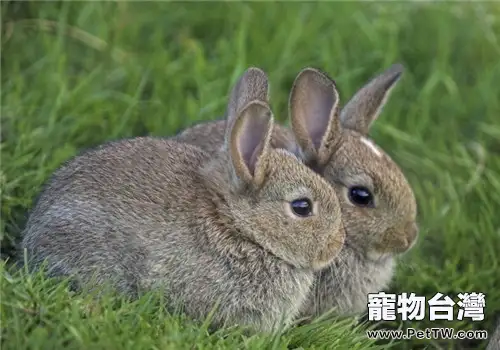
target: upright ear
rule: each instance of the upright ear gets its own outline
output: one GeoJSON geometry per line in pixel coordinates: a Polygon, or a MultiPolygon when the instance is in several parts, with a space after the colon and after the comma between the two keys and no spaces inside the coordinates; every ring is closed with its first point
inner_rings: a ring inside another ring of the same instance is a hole
{"type": "Polygon", "coordinates": [[[367,135],[372,124],[377,118],[381,112],[392,90],[400,78],[404,70],[403,64],[394,64],[384,72],[374,78],[359,90],[343,108],[340,115],[341,123],[343,127],[357,131],[364,135],[367,135]]]}
{"type": "Polygon", "coordinates": [[[227,142],[232,125],[244,107],[248,105],[252,101],[261,101],[268,105],[269,93],[269,85],[268,78],[265,72],[259,68],[254,67],[250,67],[241,76],[231,91],[226,112],[227,123],[226,132],[226,142],[227,142]]]}
{"type": "Polygon", "coordinates": [[[298,75],[295,80],[290,94],[289,103],[289,113],[291,121],[291,126],[298,144],[304,153],[307,162],[313,162],[320,166],[324,165],[330,158],[337,148],[341,138],[341,131],[338,113],[339,95],[334,81],[324,73],[314,68],[305,68],[298,75]]]}
{"type": "Polygon", "coordinates": [[[268,105],[261,101],[255,100],[246,105],[238,115],[229,131],[229,137],[226,146],[230,156],[234,175],[241,181],[248,185],[252,185],[257,188],[261,186],[264,180],[269,156],[270,144],[273,127],[273,118],[272,113],[268,105]]]}

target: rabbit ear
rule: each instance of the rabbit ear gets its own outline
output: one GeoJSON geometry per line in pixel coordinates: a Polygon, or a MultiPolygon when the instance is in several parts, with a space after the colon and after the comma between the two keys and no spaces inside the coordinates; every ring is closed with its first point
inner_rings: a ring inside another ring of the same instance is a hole
{"type": "Polygon", "coordinates": [[[404,70],[403,64],[394,64],[384,72],[374,78],[358,91],[344,107],[341,112],[340,117],[342,126],[359,132],[364,135],[367,135],[372,124],[377,118],[381,112],[392,90],[400,78],[404,70]]]}
{"type": "Polygon", "coordinates": [[[297,75],[290,93],[289,106],[289,113],[291,120],[291,126],[296,138],[297,142],[303,151],[308,162],[314,161],[319,165],[325,164],[329,159],[335,150],[337,146],[341,136],[340,124],[338,114],[339,95],[335,85],[335,82],[324,73],[316,69],[310,68],[305,68],[297,75]]]}
{"type": "Polygon", "coordinates": [[[261,101],[256,101],[251,102],[245,106],[234,121],[233,125],[229,131],[229,137],[226,146],[230,156],[234,173],[239,180],[247,184],[252,184],[258,188],[264,181],[265,171],[267,167],[271,136],[273,128],[273,118],[272,113],[268,105],[261,101]]]}
{"type": "Polygon", "coordinates": [[[231,127],[235,120],[241,112],[243,108],[253,101],[257,100],[268,104],[269,90],[269,84],[267,74],[262,70],[255,67],[250,67],[241,76],[231,91],[226,112],[226,116],[228,124],[226,131],[226,141],[227,141],[231,127]]]}

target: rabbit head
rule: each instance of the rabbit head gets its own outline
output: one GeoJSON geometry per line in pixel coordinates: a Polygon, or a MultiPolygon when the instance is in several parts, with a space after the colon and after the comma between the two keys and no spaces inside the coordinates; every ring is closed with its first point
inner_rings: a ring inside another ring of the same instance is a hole
{"type": "Polygon", "coordinates": [[[292,129],[296,139],[302,150],[307,164],[335,187],[341,204],[343,221],[346,232],[345,246],[370,260],[378,260],[403,253],[410,249],[416,241],[418,230],[416,223],[417,208],[414,194],[405,176],[394,161],[368,137],[369,128],[378,116],[390,92],[401,76],[403,69],[402,65],[396,64],[366,84],[340,111],[339,104],[339,95],[334,82],[324,73],[312,68],[306,68],[298,74],[290,94],[289,108],[292,129]]]}
{"type": "Polygon", "coordinates": [[[204,171],[207,178],[211,178],[218,188],[227,188],[224,198],[228,212],[225,216],[231,219],[241,233],[273,255],[298,268],[308,268],[319,269],[331,263],[342,247],[344,238],[339,202],[332,186],[308,167],[292,153],[284,149],[276,149],[271,146],[271,137],[273,130],[273,116],[267,101],[267,75],[259,68],[250,68],[242,76],[232,91],[226,113],[227,119],[224,143],[217,156],[209,162],[204,171]]]}

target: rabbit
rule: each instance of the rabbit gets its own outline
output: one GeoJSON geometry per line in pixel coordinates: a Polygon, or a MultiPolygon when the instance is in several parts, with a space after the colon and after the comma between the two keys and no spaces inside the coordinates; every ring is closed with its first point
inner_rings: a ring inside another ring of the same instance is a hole
{"type": "Polygon", "coordinates": [[[254,96],[250,87],[259,84],[260,75],[251,70],[240,78],[229,101],[225,139],[217,155],[210,157],[199,147],[163,138],[141,137],[110,142],[76,156],[56,171],[46,185],[31,211],[22,239],[22,246],[32,268],[45,267],[49,276],[68,276],[76,281],[77,288],[110,285],[124,295],[135,297],[142,291],[163,287],[169,308],[180,310],[197,321],[204,320],[213,312],[210,322],[211,328],[238,325],[255,331],[270,332],[291,323],[311,289],[315,272],[330,264],[342,248],[345,235],[341,220],[339,201],[332,186],[288,150],[269,147],[274,123],[272,112],[266,101],[254,96]]]}
{"type": "MultiPolygon", "coordinates": [[[[273,146],[288,149],[334,186],[341,203],[342,219],[346,234],[344,248],[331,266],[316,273],[313,290],[303,306],[301,315],[306,318],[317,316],[333,309],[340,315],[355,315],[367,310],[367,294],[381,291],[388,287],[393,275],[396,257],[410,250],[416,243],[419,230],[416,222],[417,206],[413,190],[398,165],[368,137],[370,127],[377,118],[404,70],[402,64],[394,64],[381,74],[373,78],[360,89],[343,108],[339,108],[339,94],[334,81],[325,73],[313,68],[305,68],[297,75],[290,93],[289,104],[290,128],[278,125],[273,134],[273,146]]],[[[175,140],[197,145],[212,154],[223,141],[224,121],[219,120],[196,125],[175,136],[175,140]]],[[[260,96],[268,98],[268,83],[261,85],[260,96]]]]}
{"type": "Polygon", "coordinates": [[[486,350],[500,350],[500,319],[497,323],[497,325],[492,335],[490,336],[489,337],[489,342],[486,348],[486,350]]]}

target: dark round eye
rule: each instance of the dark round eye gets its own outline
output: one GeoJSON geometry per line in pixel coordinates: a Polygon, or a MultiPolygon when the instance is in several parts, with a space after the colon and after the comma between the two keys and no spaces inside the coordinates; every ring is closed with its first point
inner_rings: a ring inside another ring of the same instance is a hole
{"type": "Polygon", "coordinates": [[[349,198],[352,203],[356,205],[365,207],[368,206],[372,206],[373,204],[373,196],[369,190],[367,188],[359,186],[354,186],[349,189],[349,198]]]}
{"type": "Polygon", "coordinates": [[[310,200],[306,198],[301,198],[291,202],[291,208],[294,214],[301,217],[306,217],[311,215],[312,213],[312,208],[313,210],[312,204],[310,200]]]}

